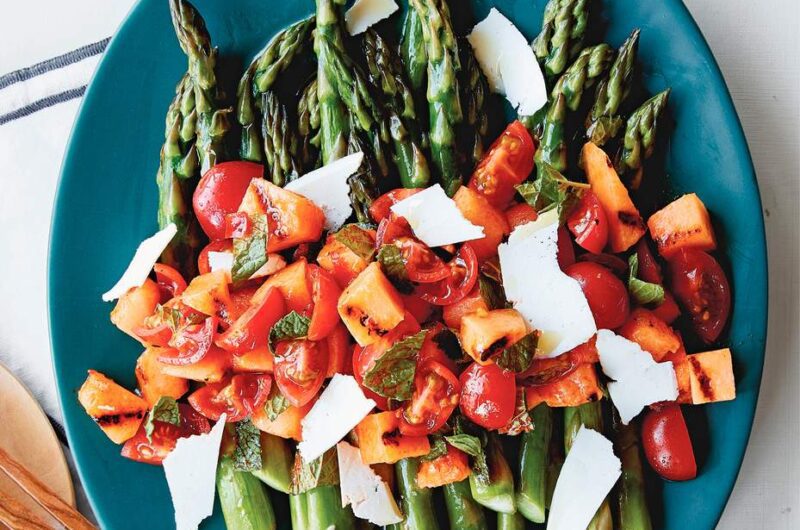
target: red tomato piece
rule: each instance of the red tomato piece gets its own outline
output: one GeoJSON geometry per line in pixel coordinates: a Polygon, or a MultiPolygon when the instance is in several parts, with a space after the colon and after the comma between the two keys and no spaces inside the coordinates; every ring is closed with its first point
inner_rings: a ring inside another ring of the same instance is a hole
{"type": "Polygon", "coordinates": [[[469,187],[484,195],[493,206],[502,210],[508,206],[516,192],[515,186],[525,181],[533,169],[534,163],[535,144],[530,134],[521,122],[513,121],[492,145],[475,169],[469,183],[469,187]]]}
{"type": "Polygon", "coordinates": [[[433,306],[429,303],[413,293],[406,295],[401,293],[400,295],[405,309],[407,311],[412,315],[417,322],[426,322],[431,316],[433,312],[433,306]]]}
{"type": "Polygon", "coordinates": [[[421,364],[429,360],[435,361],[445,366],[453,373],[459,373],[454,360],[449,357],[443,348],[447,346],[446,341],[450,339],[454,341],[453,346],[460,349],[457,338],[453,332],[448,329],[441,323],[437,322],[429,328],[426,335],[418,355],[418,363],[421,364]]]}
{"type": "Polygon", "coordinates": [[[370,215],[376,223],[380,223],[385,219],[390,216],[391,211],[390,209],[394,204],[423,190],[425,188],[400,188],[388,192],[376,199],[369,208],[370,215]]]}
{"type": "Polygon", "coordinates": [[[424,300],[432,304],[443,306],[458,302],[468,295],[477,281],[479,272],[476,254],[469,243],[464,243],[459,250],[454,259],[447,264],[450,271],[449,276],[439,282],[419,285],[415,292],[424,300]]]}
{"type": "Polygon", "coordinates": [[[567,220],[567,225],[575,237],[575,242],[587,251],[594,253],[600,253],[606,245],[608,238],[608,221],[604,210],[597,197],[591,190],[587,190],[582,197],[578,205],[570,214],[567,220]]]}
{"type": "Polygon", "coordinates": [[[160,263],[156,263],[153,268],[159,289],[162,295],[162,303],[180,295],[186,289],[187,284],[181,273],[171,266],[160,263]]]}
{"type": "Polygon", "coordinates": [[[694,330],[705,343],[712,343],[719,337],[729,317],[731,304],[731,292],[727,277],[718,262],[709,253],[692,249],[682,249],[669,259],[672,292],[691,317],[694,330]]]}
{"type": "Polygon", "coordinates": [[[564,272],[578,282],[586,297],[598,329],[614,329],[624,324],[629,314],[629,301],[627,289],[620,279],[609,270],[593,262],[580,262],[572,265],[564,272]]]}
{"type": "Polygon", "coordinates": [[[413,231],[405,218],[390,213],[390,214],[379,223],[376,233],[375,242],[375,248],[378,249],[385,244],[393,243],[398,237],[413,237],[413,231]]]}
{"type": "Polygon", "coordinates": [[[174,334],[169,342],[172,349],[166,351],[158,358],[162,363],[175,365],[187,365],[197,363],[208,353],[213,343],[213,339],[217,330],[219,319],[215,316],[206,318],[204,323],[187,326],[174,334]]]}
{"type": "Polygon", "coordinates": [[[317,265],[308,265],[307,272],[312,289],[313,308],[308,333],[308,339],[312,341],[322,340],[329,335],[340,321],[337,309],[337,303],[342,291],[331,274],[317,265]]]}
{"type": "Polygon", "coordinates": [[[248,417],[255,411],[264,405],[269,394],[273,378],[269,374],[255,373],[244,373],[235,375],[218,383],[209,383],[195,391],[188,398],[189,404],[202,415],[214,421],[219,420],[222,414],[226,414],[226,421],[231,422],[240,421],[248,417]]]}
{"type": "Polygon", "coordinates": [[[408,276],[409,281],[420,283],[434,283],[447,278],[450,274],[450,270],[442,260],[426,245],[412,237],[401,236],[395,239],[392,243],[400,249],[408,276]]]}
{"type": "Polygon", "coordinates": [[[402,434],[410,436],[423,436],[435,432],[441,428],[450,416],[458,403],[461,386],[459,381],[451,370],[443,364],[432,359],[428,359],[419,363],[415,372],[413,396],[399,415],[400,419],[399,429],[402,434]]]}
{"type": "Polygon", "coordinates": [[[663,276],[659,265],[644,238],[639,241],[636,248],[638,263],[638,278],[646,282],[663,285],[663,276]]]}
{"type": "Polygon", "coordinates": [[[642,441],[644,452],[650,465],[659,475],[668,480],[681,481],[695,479],[697,472],[697,467],[694,453],[689,433],[680,406],[676,404],[668,404],[656,409],[652,409],[645,414],[642,424],[642,441]]]}
{"type": "Polygon", "coordinates": [[[571,237],[568,231],[564,226],[560,226],[558,230],[557,247],[557,260],[562,272],[575,263],[576,259],[575,253],[571,237]]]}
{"type": "Polygon", "coordinates": [[[283,341],[276,346],[274,366],[275,381],[282,393],[293,406],[302,407],[313,399],[321,388],[327,373],[328,365],[328,354],[326,342],[314,342],[303,339],[283,341]]]}
{"type": "Polygon", "coordinates": [[[210,431],[210,425],[207,419],[200,415],[189,406],[182,403],[178,405],[180,413],[180,425],[176,425],[158,421],[154,421],[154,429],[150,440],[148,440],[143,423],[134,437],[126,441],[121,451],[121,455],[132,460],[153,465],[160,465],[165,457],[173,450],[178,439],[193,435],[206,433],[210,431]]]}
{"type": "Polygon", "coordinates": [[[498,429],[507,425],[514,415],[516,404],[516,382],[514,373],[502,369],[494,363],[483,365],[472,363],[460,376],[461,389],[460,400],[461,411],[473,422],[487,429],[498,429]]]}
{"type": "Polygon", "coordinates": [[[680,310],[673,296],[669,291],[665,291],[665,298],[661,305],[651,309],[652,313],[668,324],[673,323],[681,314],[680,310]]]}
{"type": "Polygon", "coordinates": [[[225,219],[227,214],[233,213],[238,210],[249,184],[253,179],[262,177],[264,169],[261,165],[249,162],[234,161],[220,163],[208,170],[201,178],[195,190],[193,197],[193,208],[196,216],[203,230],[211,240],[225,239],[225,219]]]}
{"type": "Polygon", "coordinates": [[[524,201],[523,203],[519,203],[512,206],[505,211],[505,215],[510,228],[512,230],[517,227],[534,221],[539,218],[535,209],[524,201]]]}
{"type": "Polygon", "coordinates": [[[208,256],[209,252],[232,252],[232,240],[218,240],[211,242],[202,249],[198,257],[198,271],[200,275],[211,272],[211,269],[208,256]]]}
{"type": "Polygon", "coordinates": [[[266,294],[258,300],[251,300],[249,306],[215,342],[217,346],[235,354],[241,354],[267,346],[269,332],[274,324],[284,316],[286,312],[285,301],[279,289],[275,288],[269,288],[266,294]]]}

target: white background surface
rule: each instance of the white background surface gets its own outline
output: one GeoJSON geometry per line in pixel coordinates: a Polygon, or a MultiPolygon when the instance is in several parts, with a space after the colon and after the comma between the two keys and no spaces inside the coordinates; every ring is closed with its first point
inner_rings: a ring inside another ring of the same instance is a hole
{"type": "MultiPolygon", "coordinates": [[[[770,303],[768,351],[759,405],[750,443],[738,481],[719,528],[787,530],[800,528],[800,362],[800,301],[800,209],[800,40],[800,2],[796,0],[685,0],[715,53],[734,98],[754,159],[765,211],[770,261],[770,303]]],[[[45,267],[51,208],[60,159],[79,102],[73,101],[0,127],[0,301],[0,361],[11,366],[36,391],[50,415],[60,416],[53,398],[46,321],[45,290],[45,267]]],[[[132,0],[29,0],[22,2],[5,0],[0,18],[0,75],[109,36],[132,4],[132,0]]]]}

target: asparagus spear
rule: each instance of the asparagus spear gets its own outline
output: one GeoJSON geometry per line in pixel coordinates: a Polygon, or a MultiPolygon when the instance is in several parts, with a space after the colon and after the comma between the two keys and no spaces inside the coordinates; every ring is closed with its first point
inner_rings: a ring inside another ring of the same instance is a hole
{"type": "Polygon", "coordinates": [[[290,448],[284,439],[261,431],[260,436],[260,443],[262,458],[262,468],[251,472],[256,477],[270,487],[283,493],[289,493],[291,484],[291,470],[293,462],[293,456],[290,448]]]}
{"type": "Polygon", "coordinates": [[[231,459],[226,456],[220,459],[217,474],[217,491],[224,518],[227,528],[242,530],[274,530],[276,526],[275,514],[271,503],[266,491],[260,481],[250,473],[235,470],[231,459]]]}
{"type": "Polygon", "coordinates": [[[368,75],[372,86],[384,95],[387,127],[394,146],[394,162],[399,171],[402,186],[410,188],[426,187],[430,178],[430,174],[426,157],[419,143],[419,131],[415,121],[417,118],[412,95],[404,76],[399,58],[388,45],[373,29],[366,31],[363,43],[368,75]]]}
{"type": "Polygon", "coordinates": [[[309,525],[308,530],[327,530],[331,528],[338,530],[354,530],[356,526],[355,519],[350,509],[342,507],[341,494],[338,486],[324,485],[309,490],[306,495],[309,525]]]}
{"type": "Polygon", "coordinates": [[[468,480],[462,481],[448,484],[443,487],[448,516],[451,529],[468,530],[479,530],[488,528],[483,508],[475,502],[472,496],[468,480]]]}
{"type": "Polygon", "coordinates": [[[298,118],[298,131],[302,139],[301,155],[303,166],[307,169],[317,168],[319,161],[320,133],[320,120],[319,103],[317,97],[317,81],[315,76],[302,91],[298,104],[297,112],[298,118]]]}
{"type": "Polygon", "coordinates": [[[490,437],[485,449],[487,462],[489,470],[489,481],[478,479],[475,474],[471,474],[469,479],[472,496],[476,502],[496,512],[512,513],[516,512],[516,505],[514,491],[514,479],[509,465],[504,456],[499,443],[494,437],[490,437]]]}
{"type": "Polygon", "coordinates": [[[401,497],[402,509],[405,516],[404,521],[392,526],[392,530],[438,530],[439,526],[434,511],[432,499],[432,490],[427,488],[419,488],[416,483],[416,479],[419,463],[418,458],[406,458],[399,461],[395,466],[397,486],[401,497]]]}
{"type": "Polygon", "coordinates": [[[497,512],[497,530],[525,530],[525,519],[520,512],[509,514],[501,512],[497,512]]]}
{"type": "Polygon", "coordinates": [[[421,91],[424,85],[427,65],[427,55],[423,32],[422,22],[417,11],[409,6],[403,24],[400,47],[400,52],[402,59],[402,63],[405,68],[412,89],[417,92],[421,91]]]}
{"type": "Polygon", "coordinates": [[[350,188],[349,197],[358,222],[367,224],[371,223],[369,208],[380,195],[378,184],[378,170],[372,158],[370,151],[357,133],[351,133],[347,149],[349,154],[360,152],[364,153],[364,158],[358,170],[347,179],[350,188]]]}
{"type": "Polygon", "coordinates": [[[422,22],[422,31],[426,47],[427,61],[427,97],[429,105],[430,143],[433,166],[442,185],[449,196],[453,196],[461,184],[462,178],[458,168],[458,161],[455,128],[463,119],[456,73],[460,69],[457,43],[451,26],[449,10],[444,0],[410,0],[413,8],[417,13],[422,22]]]}
{"type": "Polygon", "coordinates": [[[289,495],[289,502],[291,522],[291,528],[294,530],[309,530],[309,518],[307,494],[305,493],[295,495],[289,495]]]}
{"type": "Polygon", "coordinates": [[[278,186],[282,186],[286,183],[296,179],[302,174],[302,167],[299,160],[300,141],[294,128],[290,121],[285,107],[279,102],[277,97],[272,91],[264,92],[262,107],[262,134],[264,141],[264,152],[266,157],[268,173],[273,183],[278,186]]]}
{"type": "Polygon", "coordinates": [[[543,65],[547,76],[552,77],[559,75],[563,72],[572,58],[576,56],[581,49],[588,20],[588,0],[550,0],[545,8],[542,30],[532,43],[532,47],[537,58],[543,65]]]}
{"type": "Polygon", "coordinates": [[[461,101],[464,109],[464,122],[462,126],[462,136],[467,144],[466,150],[468,166],[468,172],[472,170],[482,157],[484,152],[484,145],[489,128],[488,116],[485,104],[489,93],[488,83],[478,64],[471,47],[467,44],[459,47],[462,77],[459,83],[461,101]]]}
{"type": "Polygon", "coordinates": [[[196,131],[196,147],[202,174],[218,161],[225,158],[225,150],[224,137],[230,128],[229,115],[233,109],[218,109],[219,97],[215,71],[217,51],[211,47],[210,37],[203,20],[196,8],[186,0],[170,0],[170,9],[173,25],[181,47],[188,58],[188,70],[194,91],[195,105],[197,114],[196,131]]]}
{"type": "Polygon", "coordinates": [[[565,137],[566,99],[563,94],[559,93],[549,107],[544,119],[541,137],[535,156],[536,166],[547,163],[560,172],[565,172],[567,165],[567,149],[565,137]]]}
{"type": "Polygon", "coordinates": [[[293,24],[276,35],[251,64],[239,82],[237,93],[237,119],[242,127],[240,154],[241,159],[256,162],[263,162],[262,142],[257,121],[259,117],[257,108],[260,103],[261,94],[271,89],[279,74],[287,69],[294,60],[304,49],[309,40],[314,21],[313,17],[293,24]]]}
{"type": "Polygon", "coordinates": [[[553,88],[551,94],[554,99],[559,93],[564,95],[568,109],[574,111],[578,109],[584,91],[592,86],[596,80],[605,74],[612,61],[614,53],[610,46],[604,43],[599,45],[584,48],[575,60],[566,70],[553,88]]]}
{"type": "Polygon", "coordinates": [[[634,189],[638,188],[641,178],[641,172],[644,160],[652,155],[656,137],[658,118],[666,107],[670,92],[670,88],[649,99],[630,116],[627,122],[626,130],[623,141],[623,148],[617,164],[618,172],[622,174],[631,171],[635,172],[631,187],[634,189]]]}
{"type": "Polygon", "coordinates": [[[549,459],[549,450],[552,434],[552,410],[545,404],[541,404],[532,410],[533,430],[522,434],[519,456],[520,468],[520,479],[516,495],[517,509],[525,518],[532,522],[541,523],[545,522],[545,512],[547,492],[547,471],[549,459]]]}
{"type": "Polygon", "coordinates": [[[333,47],[343,48],[340,11],[344,2],[343,0],[317,0],[315,40],[314,46],[318,61],[317,78],[317,91],[320,119],[320,148],[322,156],[322,163],[326,164],[344,156],[347,151],[347,144],[350,131],[350,125],[346,110],[328,73],[329,69],[330,51],[333,47]],[[332,45],[325,46],[326,41],[332,45]]]}
{"type": "Polygon", "coordinates": [[[622,464],[622,476],[618,488],[618,506],[620,527],[626,530],[651,530],[652,526],[646,500],[644,481],[637,430],[634,425],[623,425],[615,415],[614,421],[615,441],[616,452],[620,457],[622,464]]]}
{"type": "Polygon", "coordinates": [[[595,94],[595,101],[586,121],[586,134],[588,139],[596,144],[601,146],[617,135],[622,124],[622,119],[618,114],[621,104],[630,92],[640,31],[636,28],[622,45],[612,65],[606,78],[598,84],[595,94]]]}

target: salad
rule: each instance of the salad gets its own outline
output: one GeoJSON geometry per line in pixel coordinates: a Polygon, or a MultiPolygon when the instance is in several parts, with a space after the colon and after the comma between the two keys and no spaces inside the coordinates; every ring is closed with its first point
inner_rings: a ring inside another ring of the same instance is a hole
{"type": "Polygon", "coordinates": [[[735,399],[731,352],[722,345],[731,306],[731,287],[716,257],[717,241],[709,213],[697,194],[665,198],[656,165],[657,129],[664,124],[670,90],[648,97],[636,83],[638,29],[617,50],[594,39],[589,15],[598,2],[548,0],[540,33],[531,43],[497,8],[471,27],[460,27],[445,0],[409,0],[398,37],[387,22],[400,7],[392,0],[358,0],[345,12],[342,0],[316,0],[316,14],[278,32],[244,72],[234,95],[219,75],[218,57],[200,13],[185,0],[169,0],[173,24],[189,63],[169,107],[157,178],[159,231],[141,243],[125,273],[102,299],[115,302],[110,321],[145,348],[135,363],[136,390],[130,390],[92,369],[77,396],[84,409],[127,459],[164,468],[179,529],[196,528],[219,500],[228,529],[275,529],[277,492],[288,495],[293,530],[342,529],[380,526],[394,529],[487,528],[514,529],[545,522],[548,529],[651,529],[646,475],[676,481],[693,480],[699,471],[682,407],[735,399]],[[502,122],[502,95],[518,117],[502,122]]]}

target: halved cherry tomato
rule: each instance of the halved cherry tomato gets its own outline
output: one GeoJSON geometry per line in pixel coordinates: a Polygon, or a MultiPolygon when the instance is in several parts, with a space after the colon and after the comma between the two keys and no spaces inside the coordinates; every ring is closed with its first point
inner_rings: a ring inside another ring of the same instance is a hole
{"type": "Polygon", "coordinates": [[[663,277],[661,269],[644,237],[639,242],[636,247],[636,251],[638,260],[638,278],[646,282],[663,285],[663,277]]]}
{"type": "Polygon", "coordinates": [[[424,300],[432,304],[443,306],[458,302],[466,296],[471,291],[477,280],[478,274],[478,266],[476,254],[469,243],[464,243],[459,250],[454,259],[447,264],[450,271],[449,276],[439,282],[419,285],[415,292],[424,300]]]}
{"type": "Polygon", "coordinates": [[[672,291],[691,317],[694,330],[705,343],[712,343],[719,337],[726,324],[730,312],[731,292],[727,277],[719,264],[709,253],[692,249],[682,249],[669,259],[672,291]]]}
{"type": "Polygon", "coordinates": [[[206,172],[199,181],[193,196],[193,208],[196,216],[203,230],[211,240],[225,239],[225,216],[238,210],[248,186],[253,179],[262,177],[264,169],[261,165],[249,162],[234,161],[217,164],[206,172]]]}
{"type": "Polygon", "coordinates": [[[539,218],[535,209],[524,201],[523,203],[519,203],[512,206],[505,211],[505,215],[510,228],[512,230],[517,227],[534,221],[539,218]]]}
{"type": "Polygon", "coordinates": [[[442,260],[425,244],[411,237],[402,236],[395,239],[392,243],[400,249],[408,276],[409,281],[420,283],[433,283],[444,279],[450,275],[450,270],[442,260]]]}
{"type": "Polygon", "coordinates": [[[404,307],[414,318],[418,322],[422,323],[427,321],[431,316],[433,312],[433,306],[429,303],[413,293],[407,295],[401,293],[400,296],[403,302],[404,307]]]}
{"type": "Polygon", "coordinates": [[[226,414],[226,421],[231,422],[240,421],[248,417],[255,411],[264,405],[268,397],[272,382],[272,378],[269,374],[259,373],[245,373],[235,375],[218,383],[209,383],[195,391],[188,398],[189,404],[202,415],[214,421],[219,420],[222,414],[226,414]]]}
{"type": "Polygon", "coordinates": [[[460,400],[460,409],[471,421],[487,429],[498,429],[507,425],[514,415],[516,404],[516,382],[514,373],[503,369],[494,363],[483,365],[472,363],[460,376],[461,389],[460,400]]]}
{"type": "Polygon", "coordinates": [[[628,292],[623,282],[609,270],[593,262],[580,262],[572,265],[564,272],[578,282],[586,298],[598,328],[607,329],[614,329],[625,323],[629,313],[629,303],[628,292]]]}
{"type": "Polygon", "coordinates": [[[461,387],[460,383],[452,371],[444,365],[432,359],[428,359],[419,363],[415,372],[413,396],[399,415],[400,421],[399,429],[402,434],[410,436],[423,436],[435,432],[441,428],[450,416],[458,403],[461,387]]]}
{"type": "Polygon", "coordinates": [[[232,240],[218,240],[211,242],[202,249],[198,257],[198,270],[201,275],[211,272],[211,269],[208,256],[209,252],[232,252],[232,240]]]}
{"type": "Polygon", "coordinates": [[[665,291],[664,301],[660,305],[653,308],[651,310],[656,316],[668,324],[670,324],[676,320],[680,316],[681,312],[673,296],[669,291],[665,291]]]}
{"type": "Polygon", "coordinates": [[[620,258],[612,254],[602,253],[592,253],[588,252],[580,255],[577,259],[582,262],[591,262],[596,263],[610,270],[618,276],[627,278],[628,264],[620,258]]]}
{"type": "Polygon", "coordinates": [[[491,204],[500,209],[505,209],[513,198],[516,191],[515,186],[523,182],[530,174],[533,169],[534,163],[535,144],[530,134],[521,122],[515,120],[505,130],[486,153],[475,169],[469,183],[469,187],[484,195],[491,204]]]}
{"type": "Polygon", "coordinates": [[[442,323],[438,322],[431,326],[428,330],[418,355],[418,363],[421,364],[429,360],[435,361],[443,365],[454,373],[459,373],[454,360],[449,357],[444,349],[448,346],[447,340],[455,341],[449,345],[460,349],[457,338],[453,332],[447,329],[442,323]]]}
{"type": "Polygon", "coordinates": [[[308,331],[308,339],[312,341],[322,340],[329,335],[340,321],[337,309],[337,303],[342,291],[331,274],[317,265],[308,265],[307,272],[312,289],[313,309],[311,313],[311,319],[308,331]]]}
{"type": "Polygon", "coordinates": [[[352,348],[350,335],[344,324],[338,324],[331,333],[327,336],[326,340],[328,355],[328,365],[326,377],[331,377],[336,373],[352,375],[352,348]]]}
{"type": "Polygon", "coordinates": [[[156,263],[153,268],[156,277],[157,283],[162,295],[162,303],[167,301],[172,298],[181,294],[186,289],[187,284],[180,272],[168,265],[160,263],[156,263]]]}
{"type": "Polygon", "coordinates": [[[375,239],[375,248],[378,249],[385,244],[390,244],[400,237],[413,237],[413,231],[405,218],[404,218],[391,213],[381,221],[378,226],[375,239]]]}
{"type": "Polygon", "coordinates": [[[278,342],[275,353],[274,370],[275,381],[282,393],[291,404],[297,407],[301,407],[311,401],[319,391],[324,381],[328,367],[328,354],[326,342],[317,342],[302,339],[278,342]]]}
{"type": "Polygon", "coordinates": [[[376,223],[380,223],[391,214],[390,208],[396,203],[417,193],[425,188],[400,188],[388,192],[374,200],[369,209],[370,215],[376,223]]]}
{"type": "Polygon", "coordinates": [[[560,226],[557,235],[557,260],[562,272],[575,263],[576,259],[571,237],[568,231],[564,226],[560,226]]]}
{"type": "Polygon", "coordinates": [[[150,440],[148,440],[143,423],[134,437],[125,442],[121,451],[121,455],[132,460],[153,465],[160,465],[165,457],[173,450],[178,439],[193,435],[206,433],[210,431],[209,421],[189,406],[181,403],[179,407],[180,415],[180,425],[176,425],[159,421],[154,421],[154,429],[150,440]]]}
{"type": "Polygon", "coordinates": [[[238,317],[228,329],[217,338],[216,345],[235,354],[241,354],[267,346],[269,333],[272,327],[286,312],[285,304],[283,296],[278,288],[269,288],[264,297],[259,300],[253,300],[246,311],[238,317]]]}
{"type": "Polygon", "coordinates": [[[579,203],[570,214],[567,220],[567,225],[575,237],[576,243],[587,251],[594,253],[600,253],[606,245],[608,238],[608,230],[609,224],[604,210],[597,197],[591,190],[586,190],[579,203]]]}
{"type": "Polygon", "coordinates": [[[186,326],[173,335],[169,343],[172,348],[165,351],[158,359],[165,364],[180,365],[187,365],[197,363],[208,353],[213,343],[214,336],[217,331],[219,319],[215,316],[206,318],[205,323],[186,326]]]}
{"type": "Polygon", "coordinates": [[[365,371],[361,371],[360,368],[364,363],[366,358],[363,350],[367,349],[356,344],[353,350],[352,356],[353,368],[353,375],[367,398],[372,400],[376,403],[376,407],[381,410],[386,411],[390,410],[390,405],[388,399],[376,393],[363,385],[363,379],[365,371]]]}
{"type": "Polygon", "coordinates": [[[695,479],[697,472],[697,466],[689,433],[680,406],[676,404],[669,404],[650,410],[645,414],[642,424],[642,441],[644,452],[650,465],[659,475],[668,480],[681,481],[695,479]]]}

